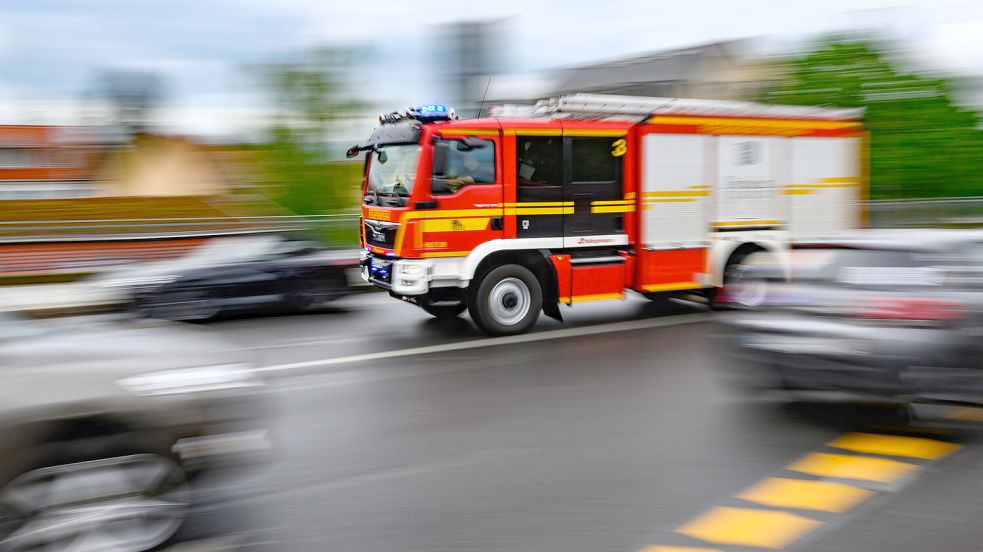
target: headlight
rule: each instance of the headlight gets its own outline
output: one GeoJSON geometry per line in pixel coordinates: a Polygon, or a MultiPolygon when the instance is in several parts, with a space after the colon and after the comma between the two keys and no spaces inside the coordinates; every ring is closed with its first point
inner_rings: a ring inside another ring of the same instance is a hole
{"type": "Polygon", "coordinates": [[[249,365],[241,363],[159,371],[125,378],[116,382],[123,388],[136,395],[143,396],[154,396],[247,388],[261,386],[261,382],[249,365]]]}
{"type": "Polygon", "coordinates": [[[410,276],[418,276],[426,272],[427,266],[420,264],[406,264],[401,267],[401,271],[403,275],[410,276]]]}

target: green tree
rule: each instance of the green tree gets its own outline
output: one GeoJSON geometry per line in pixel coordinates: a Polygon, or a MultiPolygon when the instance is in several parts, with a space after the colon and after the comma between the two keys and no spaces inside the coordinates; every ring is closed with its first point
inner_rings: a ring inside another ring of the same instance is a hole
{"type": "MultiPolygon", "coordinates": [[[[248,68],[269,98],[274,109],[274,115],[258,153],[263,181],[274,199],[293,212],[304,215],[331,214],[348,211],[356,207],[361,173],[359,163],[329,161],[328,143],[337,122],[360,111],[363,106],[356,100],[348,85],[359,56],[354,50],[324,48],[297,53],[274,61],[248,68]]],[[[342,228],[329,224],[322,236],[341,245],[356,244],[357,228],[342,228]]]]}
{"type": "Polygon", "coordinates": [[[779,79],[762,93],[761,100],[770,103],[801,105],[823,105],[848,108],[865,108],[865,124],[871,135],[870,152],[871,198],[931,197],[977,195],[983,193],[980,176],[983,165],[983,135],[978,128],[979,120],[976,113],[962,109],[953,103],[949,87],[943,79],[902,73],[882,54],[887,49],[870,39],[835,37],[821,41],[805,55],[781,60],[774,65],[779,79]]]}

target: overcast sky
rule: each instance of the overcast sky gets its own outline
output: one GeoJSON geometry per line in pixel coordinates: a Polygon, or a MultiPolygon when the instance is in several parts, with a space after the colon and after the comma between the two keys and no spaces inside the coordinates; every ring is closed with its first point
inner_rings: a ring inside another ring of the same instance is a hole
{"type": "Polygon", "coordinates": [[[369,2],[324,0],[4,0],[0,8],[0,123],[75,123],[84,112],[81,101],[100,70],[135,69],[159,71],[167,78],[165,122],[171,130],[196,134],[234,134],[254,126],[265,105],[240,67],[291,51],[322,44],[364,47],[373,52],[373,64],[362,71],[359,90],[370,104],[397,107],[437,99],[434,91],[435,25],[460,20],[505,19],[508,40],[503,55],[511,71],[527,73],[649,51],[727,39],[765,36],[771,48],[784,47],[819,32],[858,27],[879,27],[900,38],[928,65],[953,72],[983,75],[983,3],[979,0],[915,0],[905,3],[880,0],[825,0],[818,2],[787,0],[674,1],[656,0],[567,0],[561,1],[507,0],[438,1],[376,0],[369,2]]]}

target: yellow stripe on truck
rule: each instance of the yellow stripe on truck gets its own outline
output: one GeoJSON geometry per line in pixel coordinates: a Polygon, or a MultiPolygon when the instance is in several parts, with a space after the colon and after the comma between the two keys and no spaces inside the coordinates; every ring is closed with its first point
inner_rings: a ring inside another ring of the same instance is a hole
{"type": "Polygon", "coordinates": [[[490,218],[462,218],[460,219],[441,219],[425,220],[421,222],[423,232],[441,232],[464,231],[477,231],[486,229],[490,221],[490,218]]]}

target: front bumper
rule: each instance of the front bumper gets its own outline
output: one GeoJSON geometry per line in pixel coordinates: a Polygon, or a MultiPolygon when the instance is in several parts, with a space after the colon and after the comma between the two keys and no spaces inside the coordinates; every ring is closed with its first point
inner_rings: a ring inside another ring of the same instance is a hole
{"type": "Polygon", "coordinates": [[[433,266],[430,261],[417,259],[391,259],[374,255],[365,251],[360,262],[361,276],[364,281],[390,291],[397,295],[412,296],[424,295],[429,292],[431,275],[433,266]]]}

